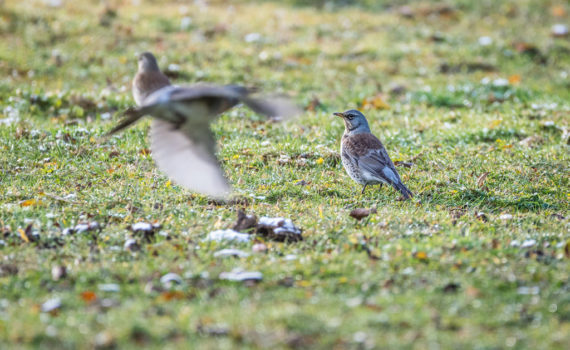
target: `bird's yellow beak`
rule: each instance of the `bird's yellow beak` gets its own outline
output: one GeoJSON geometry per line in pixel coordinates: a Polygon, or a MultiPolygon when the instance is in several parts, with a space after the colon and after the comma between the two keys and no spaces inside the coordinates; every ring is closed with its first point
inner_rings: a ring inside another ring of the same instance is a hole
{"type": "Polygon", "coordinates": [[[339,112],[335,113],[333,113],[334,115],[339,117],[344,118],[344,114],[339,112]]]}

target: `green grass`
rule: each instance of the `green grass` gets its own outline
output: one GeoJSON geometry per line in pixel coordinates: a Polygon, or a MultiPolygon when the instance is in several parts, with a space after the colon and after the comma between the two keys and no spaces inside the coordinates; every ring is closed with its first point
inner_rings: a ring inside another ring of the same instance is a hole
{"type": "Polygon", "coordinates": [[[412,3],[413,19],[398,14],[401,1],[361,2],[361,6],[312,7],[301,1],[224,4],[213,0],[206,8],[193,3],[143,1],[138,7],[127,2],[106,12],[98,1],[64,2],[64,7],[50,8],[41,1],[5,1],[0,10],[0,120],[15,117],[16,122],[0,123],[0,287],[0,348],[152,347],[157,348],[393,348],[564,349],[570,341],[568,118],[570,111],[570,40],[549,36],[552,24],[569,22],[566,2],[529,0],[490,2],[447,1],[452,13],[435,12],[429,3],[412,3]],[[115,113],[133,105],[129,83],[136,69],[135,53],[145,50],[156,52],[161,67],[178,64],[173,82],[244,83],[267,91],[288,93],[303,107],[316,98],[320,104],[287,124],[268,123],[242,106],[227,113],[213,127],[219,141],[219,156],[241,204],[219,204],[172,184],[156,168],[147,150],[148,120],[107,141],[101,137],[116,123],[115,113]],[[416,195],[412,201],[400,202],[394,189],[371,187],[364,196],[344,172],[337,153],[344,126],[331,113],[361,107],[364,99],[380,93],[390,110],[364,109],[374,133],[382,139],[393,159],[413,163],[412,168],[398,167],[404,182],[416,195]],[[266,242],[269,251],[241,259],[213,257],[216,251],[232,246],[251,253],[253,243],[207,243],[202,240],[212,230],[231,227],[239,207],[258,216],[288,216],[303,230],[304,241],[289,243],[266,242]],[[143,249],[135,253],[122,249],[126,240],[134,236],[125,227],[140,221],[161,223],[163,229],[149,242],[134,235],[143,249]],[[253,285],[219,280],[219,273],[237,268],[263,272],[263,281],[253,285]],[[64,236],[63,229],[96,220],[102,227],[100,231],[64,236]],[[348,215],[353,208],[375,206],[378,212],[358,224],[348,215]],[[180,275],[183,282],[168,289],[160,284],[160,277],[171,271],[180,275]],[[62,306],[53,312],[42,312],[42,304],[58,297],[62,306]],[[54,279],[52,268],[64,265],[68,275],[54,279]],[[261,33],[260,41],[245,42],[248,33],[261,33]],[[406,86],[403,95],[390,92],[393,84],[406,86]],[[477,43],[482,35],[493,38],[489,47],[477,43]],[[117,284],[119,292],[107,291],[102,284],[117,284]],[[185,16],[192,18],[187,29],[179,25],[185,16]],[[535,50],[516,50],[521,41],[535,50]],[[497,79],[511,79],[509,85],[493,84],[497,79]],[[558,7],[565,11],[560,18],[553,14],[558,7]],[[478,185],[478,178],[486,172],[486,180],[478,185]]]}

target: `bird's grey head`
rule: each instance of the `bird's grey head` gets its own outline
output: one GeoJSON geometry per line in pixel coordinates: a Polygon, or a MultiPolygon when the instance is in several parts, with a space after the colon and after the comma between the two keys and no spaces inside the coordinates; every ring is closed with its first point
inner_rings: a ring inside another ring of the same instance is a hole
{"type": "Polygon", "coordinates": [[[334,113],[334,115],[343,118],[345,125],[345,133],[350,134],[358,133],[371,132],[367,121],[364,115],[360,112],[356,110],[348,110],[342,113],[334,113]]]}
{"type": "Polygon", "coordinates": [[[152,53],[148,52],[144,52],[138,56],[138,67],[139,71],[143,72],[152,71],[159,71],[159,68],[156,59],[152,53]]]}

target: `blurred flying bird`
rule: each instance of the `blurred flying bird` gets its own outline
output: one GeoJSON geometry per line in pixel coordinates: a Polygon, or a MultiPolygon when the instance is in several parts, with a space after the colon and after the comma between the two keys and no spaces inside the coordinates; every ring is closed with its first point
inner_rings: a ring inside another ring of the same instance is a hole
{"type": "Polygon", "coordinates": [[[232,85],[207,85],[177,86],[171,85],[169,80],[160,70],[153,54],[146,52],[138,57],[138,71],[133,81],[132,92],[138,107],[124,111],[124,118],[108,134],[113,134],[131,125],[147,114],[153,117],[150,134],[151,140],[151,153],[158,167],[177,183],[191,190],[217,198],[227,197],[231,190],[215,155],[216,149],[216,142],[209,126],[217,116],[242,102],[257,113],[274,118],[287,118],[299,113],[298,108],[287,99],[278,97],[264,98],[253,96],[253,91],[242,86],[232,85]]]}
{"type": "Polygon", "coordinates": [[[368,123],[364,115],[360,112],[356,110],[349,110],[342,113],[334,113],[334,115],[343,118],[345,125],[345,130],[341,142],[341,159],[346,171],[352,179],[363,186],[362,195],[368,185],[378,184],[382,185],[384,183],[391,185],[403,195],[404,199],[408,199],[413,196],[412,192],[403,184],[397,171],[386,150],[380,140],[371,133],[368,123]]]}

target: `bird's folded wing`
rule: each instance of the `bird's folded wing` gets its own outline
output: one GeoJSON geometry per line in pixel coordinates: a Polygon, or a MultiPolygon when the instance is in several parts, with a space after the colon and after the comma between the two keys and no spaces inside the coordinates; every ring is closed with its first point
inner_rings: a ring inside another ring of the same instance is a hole
{"type": "Polygon", "coordinates": [[[224,198],[228,196],[231,189],[215,156],[211,151],[215,148],[215,141],[209,129],[200,130],[201,139],[197,140],[191,137],[189,132],[184,128],[175,129],[171,123],[158,119],[153,119],[151,127],[151,147],[152,155],[159,168],[177,183],[193,191],[199,192],[217,198],[224,198]]]}
{"type": "Polygon", "coordinates": [[[387,154],[384,150],[380,149],[371,150],[362,156],[358,158],[358,164],[361,169],[379,177],[392,184],[398,184],[400,181],[399,175],[395,169],[393,169],[392,163],[389,158],[387,154]]]}

